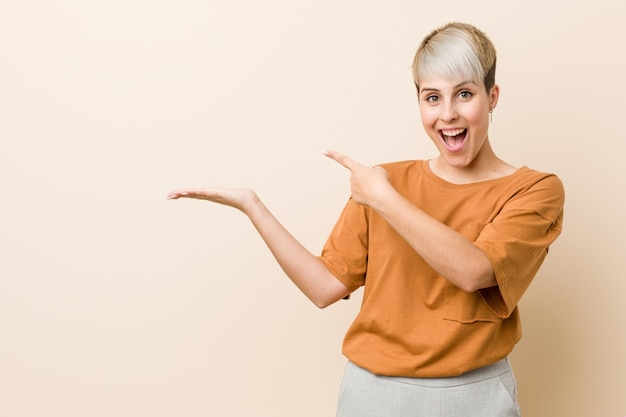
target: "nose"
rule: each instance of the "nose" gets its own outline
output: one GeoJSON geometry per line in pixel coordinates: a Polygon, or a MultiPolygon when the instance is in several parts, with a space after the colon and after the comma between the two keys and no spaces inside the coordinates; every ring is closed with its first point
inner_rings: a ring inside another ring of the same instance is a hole
{"type": "Polygon", "coordinates": [[[454,101],[447,101],[440,107],[441,111],[439,117],[440,120],[444,122],[450,122],[456,120],[458,116],[454,101]]]}

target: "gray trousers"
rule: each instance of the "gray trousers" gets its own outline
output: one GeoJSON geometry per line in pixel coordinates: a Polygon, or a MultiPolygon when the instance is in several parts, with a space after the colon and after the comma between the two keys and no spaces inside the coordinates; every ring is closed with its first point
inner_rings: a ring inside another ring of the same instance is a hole
{"type": "Polygon", "coordinates": [[[458,377],[434,378],[415,378],[378,376],[348,361],[340,391],[337,417],[521,417],[516,398],[516,382],[507,357],[494,364],[468,372],[458,377]]]}

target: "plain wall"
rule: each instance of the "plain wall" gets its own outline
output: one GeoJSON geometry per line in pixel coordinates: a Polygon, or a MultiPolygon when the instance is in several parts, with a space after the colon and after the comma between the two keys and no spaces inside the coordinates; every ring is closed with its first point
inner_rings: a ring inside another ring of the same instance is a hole
{"type": "Polygon", "coordinates": [[[413,54],[423,36],[448,21],[459,20],[477,25],[491,37],[499,52],[497,81],[502,90],[489,135],[496,152],[509,163],[557,173],[567,187],[565,229],[520,305],[525,335],[512,357],[525,417],[586,417],[626,415],[624,235],[626,137],[624,133],[626,8],[621,1],[407,1],[197,0],[157,1],[1,0],[0,13],[0,415],[13,417],[182,416],[333,416],[345,360],[341,354],[342,336],[359,308],[360,295],[318,311],[283,274],[245,217],[232,209],[198,201],[166,201],[166,193],[178,187],[213,185],[253,187],[282,222],[313,252],[318,253],[349,194],[348,172],[319,152],[332,147],[366,164],[435,157],[436,150],[422,130],[410,72],[413,54]]]}

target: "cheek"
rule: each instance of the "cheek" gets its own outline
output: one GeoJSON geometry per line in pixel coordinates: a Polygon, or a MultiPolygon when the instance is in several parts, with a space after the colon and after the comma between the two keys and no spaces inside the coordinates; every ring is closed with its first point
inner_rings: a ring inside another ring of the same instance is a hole
{"type": "Polygon", "coordinates": [[[465,118],[473,124],[482,125],[487,124],[489,116],[488,110],[481,107],[471,108],[465,115],[465,118]]]}
{"type": "Polygon", "coordinates": [[[425,127],[431,127],[436,120],[437,120],[437,116],[433,110],[433,109],[423,106],[424,107],[420,107],[420,114],[422,122],[422,123],[425,127]]]}

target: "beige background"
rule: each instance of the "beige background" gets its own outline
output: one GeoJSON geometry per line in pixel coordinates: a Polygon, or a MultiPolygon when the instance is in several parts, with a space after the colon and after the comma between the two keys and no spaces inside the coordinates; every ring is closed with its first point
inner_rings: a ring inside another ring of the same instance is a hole
{"type": "Polygon", "coordinates": [[[231,209],[195,201],[165,201],[166,192],[182,186],[221,185],[254,187],[283,223],[314,252],[319,251],[349,192],[346,171],[319,153],[324,148],[335,148],[366,164],[434,156],[435,150],[421,129],[409,68],[416,45],[431,29],[454,19],[474,23],[489,34],[499,51],[498,78],[502,93],[490,133],[496,151],[511,163],[556,172],[565,183],[567,194],[565,230],[521,304],[525,335],[512,357],[525,417],[589,417],[626,415],[626,361],[624,253],[624,154],[626,8],[621,1],[476,1],[270,0],[87,1],[1,0],[0,15],[0,415],[13,417],[180,416],[333,416],[344,363],[340,350],[343,334],[358,308],[360,295],[319,312],[281,273],[246,218],[231,209]]]}

